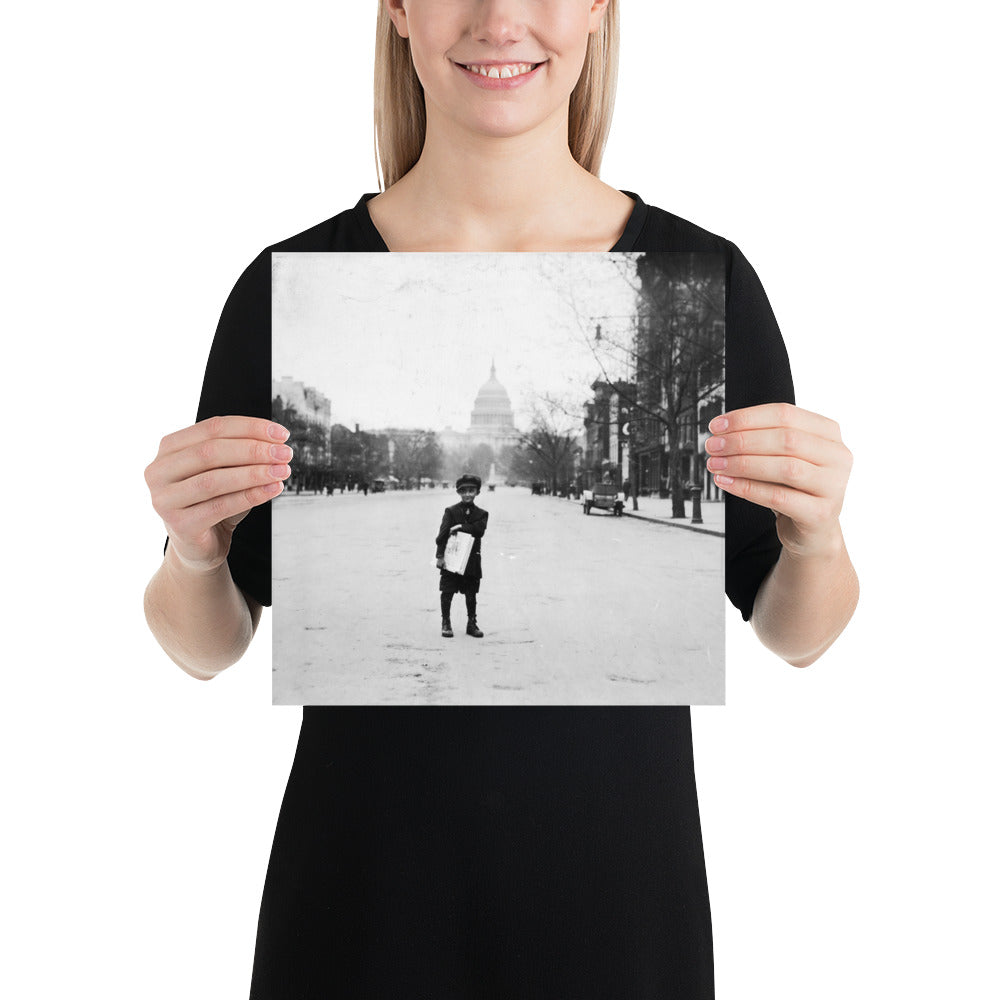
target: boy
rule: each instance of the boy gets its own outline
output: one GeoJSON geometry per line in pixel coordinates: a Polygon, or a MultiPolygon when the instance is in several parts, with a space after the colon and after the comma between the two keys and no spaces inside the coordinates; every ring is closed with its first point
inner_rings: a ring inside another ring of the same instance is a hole
{"type": "Polygon", "coordinates": [[[482,575],[480,554],[482,538],[487,526],[488,512],[476,506],[474,501],[481,489],[482,481],[477,475],[465,474],[456,481],[456,488],[461,498],[459,503],[446,508],[436,540],[436,565],[441,571],[440,583],[442,623],[442,637],[454,636],[450,620],[450,612],[453,595],[457,592],[464,593],[468,615],[467,634],[480,639],[484,634],[478,627],[476,619],[477,596],[482,575]],[[473,535],[474,542],[464,574],[452,573],[444,568],[444,554],[449,535],[461,531],[473,535]]]}

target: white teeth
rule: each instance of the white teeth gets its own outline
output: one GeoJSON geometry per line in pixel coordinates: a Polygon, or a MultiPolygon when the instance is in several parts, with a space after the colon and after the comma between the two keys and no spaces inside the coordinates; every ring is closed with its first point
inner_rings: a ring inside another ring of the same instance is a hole
{"type": "Polygon", "coordinates": [[[511,64],[500,67],[496,66],[485,66],[472,64],[464,66],[465,68],[480,75],[495,79],[515,77],[532,70],[534,64],[526,63],[511,64]]]}

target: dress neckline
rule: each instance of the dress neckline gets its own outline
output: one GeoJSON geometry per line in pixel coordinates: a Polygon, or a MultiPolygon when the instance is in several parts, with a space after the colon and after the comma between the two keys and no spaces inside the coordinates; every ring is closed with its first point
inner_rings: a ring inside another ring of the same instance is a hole
{"type": "MultiPolygon", "coordinates": [[[[622,193],[634,200],[633,208],[622,234],[613,246],[607,252],[627,252],[634,248],[638,235],[644,225],[649,208],[638,195],[622,189],[622,193]]],[[[367,207],[367,202],[376,196],[378,192],[364,193],[355,207],[355,213],[371,250],[382,252],[391,252],[374,222],[367,207]]]]}

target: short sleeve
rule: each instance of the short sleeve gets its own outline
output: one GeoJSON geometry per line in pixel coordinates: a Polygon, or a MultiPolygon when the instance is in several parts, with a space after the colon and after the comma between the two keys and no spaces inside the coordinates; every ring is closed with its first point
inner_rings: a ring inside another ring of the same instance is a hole
{"type": "MultiPolygon", "coordinates": [[[[772,309],[758,276],[738,248],[733,245],[727,287],[726,332],[726,410],[733,410],[769,402],[794,402],[794,392],[787,352],[772,309]]],[[[775,517],[772,511],[742,499],[726,495],[726,593],[746,621],[750,619],[756,594],[763,580],[778,559],[782,548],[775,529],[775,517]]]]}
{"type": "MultiPolygon", "coordinates": [[[[270,251],[265,251],[252,262],[239,278],[223,308],[207,363],[197,415],[198,421],[219,415],[244,415],[271,419],[271,292],[270,251]]],[[[271,511],[269,502],[252,509],[234,531],[228,561],[231,574],[238,587],[265,607],[271,605],[271,511]]]]}

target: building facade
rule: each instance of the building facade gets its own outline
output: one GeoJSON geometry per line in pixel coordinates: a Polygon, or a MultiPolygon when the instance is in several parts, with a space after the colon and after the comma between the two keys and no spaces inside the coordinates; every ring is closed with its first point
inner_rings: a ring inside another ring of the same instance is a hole
{"type": "MultiPolygon", "coordinates": [[[[289,442],[296,452],[296,458],[302,465],[323,467],[328,466],[330,459],[331,404],[329,399],[313,387],[284,375],[280,380],[272,380],[272,401],[276,406],[279,399],[284,410],[294,409],[296,417],[306,425],[303,433],[293,435],[294,440],[289,442]]],[[[283,419],[275,414],[278,419],[283,419]]]]}
{"type": "Polygon", "coordinates": [[[688,483],[700,484],[705,499],[718,499],[721,493],[706,473],[704,448],[709,420],[724,410],[725,278],[718,255],[681,255],[647,254],[636,263],[641,286],[634,347],[636,407],[632,428],[636,489],[641,493],[664,496],[671,494],[671,476],[686,494],[688,483]]]}
{"type": "Polygon", "coordinates": [[[582,458],[578,476],[580,488],[589,488],[596,483],[609,482],[621,488],[629,476],[630,456],[629,452],[631,412],[630,405],[635,393],[634,384],[625,382],[610,382],[599,380],[592,383],[593,398],[585,406],[582,458]]]}

